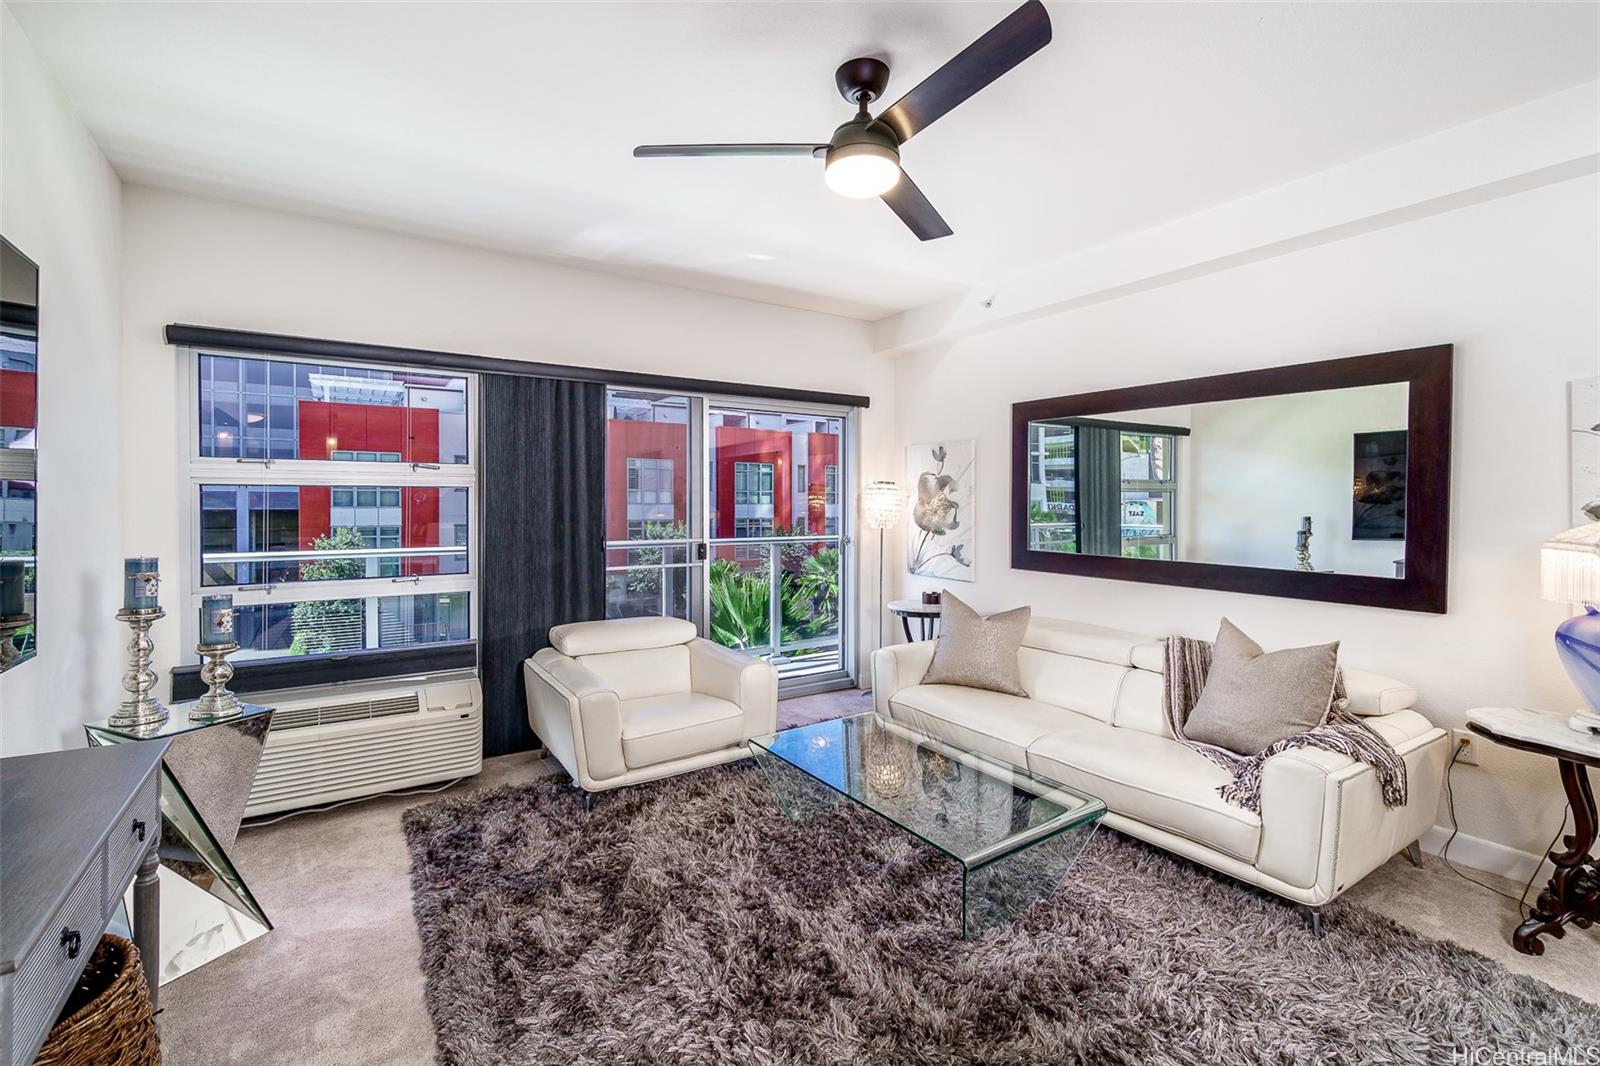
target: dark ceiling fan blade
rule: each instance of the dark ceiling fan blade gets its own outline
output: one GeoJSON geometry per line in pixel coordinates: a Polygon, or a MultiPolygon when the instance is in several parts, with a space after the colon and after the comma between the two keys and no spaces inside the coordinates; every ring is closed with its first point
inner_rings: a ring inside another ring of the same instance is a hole
{"type": "Polygon", "coordinates": [[[920,240],[927,241],[951,235],[953,231],[902,168],[900,179],[892,189],[881,195],[883,200],[920,240]]]}
{"type": "Polygon", "coordinates": [[[766,143],[768,144],[695,144],[645,145],[636,147],[632,152],[635,158],[669,157],[728,157],[751,156],[799,156],[810,157],[826,150],[827,145],[766,143]]]}
{"type": "Polygon", "coordinates": [[[1050,42],[1052,38],[1049,16],[1040,0],[1029,0],[878,116],[878,120],[889,125],[903,143],[1016,66],[1050,42]]]}

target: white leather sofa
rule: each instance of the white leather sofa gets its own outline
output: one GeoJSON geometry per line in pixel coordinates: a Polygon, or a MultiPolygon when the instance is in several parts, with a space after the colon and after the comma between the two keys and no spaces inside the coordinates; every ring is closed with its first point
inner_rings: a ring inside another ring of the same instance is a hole
{"type": "Polygon", "coordinates": [[[1448,735],[1413,710],[1416,690],[1396,680],[1344,667],[1351,708],[1391,743],[1406,761],[1409,801],[1403,808],[1387,809],[1371,767],[1321,749],[1295,749],[1269,759],[1263,769],[1260,816],[1223,801],[1216,789],[1231,779],[1225,770],[1174,740],[1163,714],[1163,643],[1157,639],[1074,622],[1035,618],[1019,653],[1020,674],[1029,699],[955,686],[921,684],[936,641],[897,645],[877,650],[872,663],[876,712],[974,751],[1035,771],[1102,800],[1108,809],[1104,824],[1312,909],[1312,928],[1320,930],[1314,909],[1332,900],[1403,848],[1419,860],[1415,843],[1434,822],[1449,751],[1448,735]]]}
{"type": "Polygon", "coordinates": [[[672,618],[632,618],[561,625],[550,630],[550,645],[523,662],[530,727],[587,794],[664,777],[748,756],[748,740],[776,729],[777,675],[773,666],[698,637],[693,623],[672,618]]]}

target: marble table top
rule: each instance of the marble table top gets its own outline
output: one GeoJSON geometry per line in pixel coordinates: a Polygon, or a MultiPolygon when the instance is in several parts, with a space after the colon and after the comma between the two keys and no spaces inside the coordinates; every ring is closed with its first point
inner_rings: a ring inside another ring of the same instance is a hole
{"type": "Polygon", "coordinates": [[[1477,708],[1468,712],[1467,720],[1496,735],[1554,750],[1552,754],[1560,752],[1570,753],[1579,761],[1589,760],[1600,761],[1600,736],[1575,730],[1569,727],[1570,713],[1538,711],[1522,708],[1477,708]]]}
{"type": "Polygon", "coordinates": [[[897,599],[889,602],[886,606],[892,613],[910,615],[939,616],[942,612],[942,604],[931,604],[911,599],[897,599]]]}

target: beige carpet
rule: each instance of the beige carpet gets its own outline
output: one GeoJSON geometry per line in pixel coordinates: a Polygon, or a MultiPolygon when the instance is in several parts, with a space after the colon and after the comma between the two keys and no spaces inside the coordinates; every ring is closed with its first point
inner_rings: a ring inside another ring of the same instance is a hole
{"type": "MultiPolygon", "coordinates": [[[[424,1003],[419,940],[411,909],[408,856],[400,820],[402,810],[423,801],[415,796],[371,799],[336,811],[295,817],[274,826],[241,831],[233,856],[277,927],[272,933],[163,987],[161,1030],[168,1064],[300,1064],[304,1066],[401,1066],[434,1062],[435,1035],[424,1003]]],[[[1514,905],[1453,875],[1433,856],[1420,871],[1396,857],[1346,895],[1428,935],[1448,938],[1600,1005],[1600,974],[1594,965],[1599,938],[1594,930],[1572,932],[1536,960],[1512,951],[1508,933],[1517,921],[1514,905]]],[[[451,789],[454,794],[560,771],[556,764],[522,755],[487,760],[482,774],[451,789]]],[[[786,722],[821,713],[823,703],[847,712],[867,709],[871,702],[855,691],[786,701],[780,713],[786,722]]],[[[1522,886],[1500,884],[1515,894],[1522,886]]]]}

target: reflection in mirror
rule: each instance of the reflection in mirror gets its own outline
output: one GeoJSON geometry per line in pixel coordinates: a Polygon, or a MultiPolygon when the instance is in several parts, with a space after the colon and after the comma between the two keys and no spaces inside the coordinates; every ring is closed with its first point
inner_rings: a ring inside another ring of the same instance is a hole
{"type": "Polygon", "coordinates": [[[1031,550],[1395,578],[1404,578],[1409,385],[1402,382],[1028,422],[1028,546],[1031,550]]]}
{"type": "Polygon", "coordinates": [[[32,657],[36,650],[36,545],[38,322],[38,272],[35,264],[0,237],[0,670],[12,668],[32,657]]]}

